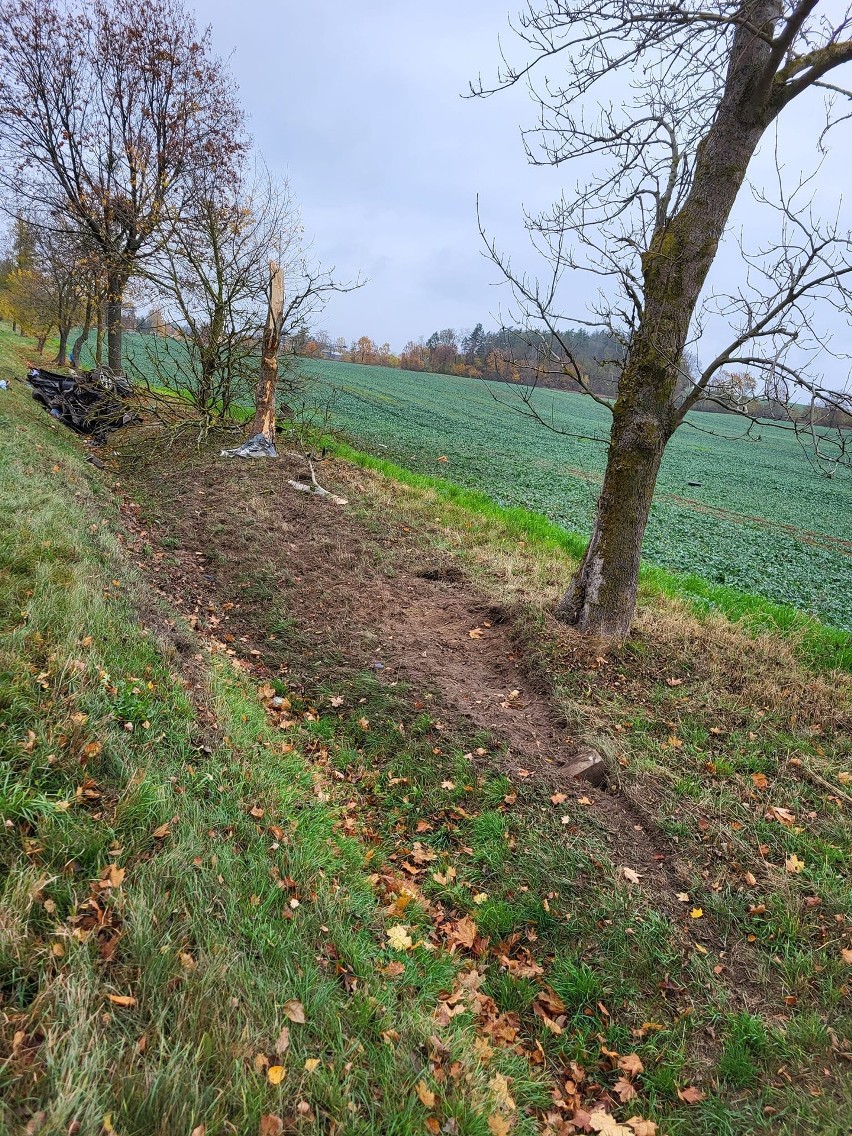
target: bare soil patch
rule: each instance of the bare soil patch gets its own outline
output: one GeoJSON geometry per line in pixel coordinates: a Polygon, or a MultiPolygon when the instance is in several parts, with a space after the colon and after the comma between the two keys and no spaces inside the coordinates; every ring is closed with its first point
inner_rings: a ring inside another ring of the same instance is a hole
{"type": "MultiPolygon", "coordinates": [[[[225,639],[237,653],[274,671],[279,637],[263,634],[268,626],[282,626],[309,656],[349,668],[373,669],[382,680],[408,682],[416,697],[465,722],[467,729],[486,731],[504,746],[509,769],[542,773],[555,782],[583,751],[583,743],[569,730],[541,680],[520,656],[511,634],[511,615],[496,606],[455,566],[423,548],[417,535],[388,519],[367,518],[359,508],[351,482],[338,486],[352,502],[343,508],[326,499],[290,490],[287,478],[304,476],[299,463],[286,457],[275,463],[253,462],[249,467],[219,460],[149,469],[160,512],[159,539],[166,544],[157,566],[162,588],[192,619],[216,633],[228,624],[225,639]],[[223,619],[221,611],[226,602],[235,605],[223,619]]],[[[323,479],[334,488],[333,466],[325,465],[323,479]]]]}

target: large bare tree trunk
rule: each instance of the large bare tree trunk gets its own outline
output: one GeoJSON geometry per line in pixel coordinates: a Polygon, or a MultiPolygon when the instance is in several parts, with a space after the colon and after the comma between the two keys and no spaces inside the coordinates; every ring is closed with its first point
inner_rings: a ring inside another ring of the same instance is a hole
{"type": "Polygon", "coordinates": [[[582,632],[620,641],[627,636],[633,616],[637,591],[642,542],[667,436],[658,408],[622,405],[616,407],[611,433],[608,462],[598,505],[594,530],[582,562],[565,595],[557,606],[556,615],[582,632]]]}
{"type": "Polygon", "coordinates": [[[271,444],[275,439],[277,378],[278,374],[278,355],[281,339],[284,293],[283,275],[277,262],[270,261],[269,268],[270,278],[269,303],[263,338],[260,371],[255,403],[256,410],[252,430],[253,437],[261,433],[271,444]]]}
{"type": "Polygon", "coordinates": [[[59,328],[59,342],[57,354],[55,362],[58,366],[65,367],[67,364],[67,343],[70,332],[70,328],[66,327],[59,328]]]}
{"type": "Polygon", "coordinates": [[[105,320],[104,313],[104,306],[103,302],[99,301],[98,306],[95,354],[95,363],[96,367],[101,367],[103,360],[103,351],[105,320]]]}
{"type": "Polygon", "coordinates": [[[122,349],[122,305],[124,288],[126,281],[124,274],[118,271],[114,271],[109,274],[107,284],[106,307],[107,361],[110,368],[115,375],[121,374],[123,370],[122,349]]]}
{"type": "MultiPolygon", "coordinates": [[[[699,148],[692,187],[679,211],[659,225],[642,260],[644,305],[640,322],[631,342],[618,389],[606,469],[591,540],[578,569],[556,611],[557,616],[583,632],[618,641],[627,637],[635,608],[642,543],[665,445],[680,422],[675,396],[691,320],[750,161],[774,111],[755,97],[755,86],[771,47],[747,27],[737,31],[723,98],[714,122],[699,148]]],[[[757,27],[775,18],[776,0],[755,0],[753,15],[757,27]]]]}

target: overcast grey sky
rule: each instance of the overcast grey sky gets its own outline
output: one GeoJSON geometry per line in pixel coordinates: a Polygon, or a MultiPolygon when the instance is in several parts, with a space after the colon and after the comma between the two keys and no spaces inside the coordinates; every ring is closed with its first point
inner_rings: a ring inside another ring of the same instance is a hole
{"type": "Polygon", "coordinates": [[[497,308],[496,273],[482,257],[475,210],[478,192],[490,225],[517,242],[521,201],[548,203],[560,182],[552,171],[528,169],[520,146],[519,123],[533,108],[521,92],[486,101],[459,97],[478,70],[493,72],[497,59],[497,35],[505,30],[508,9],[492,0],[431,0],[427,3],[386,0],[327,0],[321,3],[271,3],[267,0],[195,0],[199,22],[212,24],[216,49],[230,57],[257,146],[272,170],[288,172],[319,257],[345,277],[361,270],[370,282],[362,291],[332,300],[321,323],[350,339],[364,333],[400,348],[406,340],[439,328],[471,326],[497,308]]]}
{"type": "MultiPolygon", "coordinates": [[[[399,350],[407,340],[447,326],[463,328],[488,319],[508,297],[484,256],[476,224],[476,194],[488,226],[513,255],[523,258],[526,243],[521,224],[521,205],[545,207],[577,173],[527,166],[518,129],[532,120],[535,109],[524,90],[505,92],[489,100],[460,98],[478,71],[493,77],[498,60],[498,35],[511,43],[506,17],[518,7],[488,0],[329,0],[297,3],[292,0],[194,0],[200,24],[211,23],[217,52],[230,58],[256,145],[273,171],[289,174],[319,259],[345,277],[361,271],[370,281],[361,291],[333,299],[319,324],[350,340],[364,333],[399,350]]],[[[818,104],[793,105],[783,121],[782,145],[789,169],[810,168],[820,119],[818,104]]],[[[833,214],[848,178],[845,161],[849,131],[841,128],[834,140],[834,152],[820,176],[819,203],[833,214]]],[[[763,221],[748,192],[741,194],[733,225],[755,235],[763,221]]],[[[717,279],[733,279],[741,266],[734,247],[723,253],[714,271],[717,279]]],[[[758,181],[771,174],[774,139],[768,138],[752,172],[758,181]]],[[[574,310],[580,315],[593,284],[579,275],[574,310]]],[[[833,319],[836,335],[846,338],[846,322],[833,319]]]]}

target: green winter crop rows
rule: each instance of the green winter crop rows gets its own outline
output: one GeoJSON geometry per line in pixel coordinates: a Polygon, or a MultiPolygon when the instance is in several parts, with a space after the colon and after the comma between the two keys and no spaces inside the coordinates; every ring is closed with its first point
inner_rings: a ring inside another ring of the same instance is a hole
{"type": "MultiPolygon", "coordinates": [[[[814,469],[796,439],[767,424],[759,430],[760,441],[741,438],[745,426],[730,417],[700,413],[675,435],[666,453],[644,545],[645,559],[667,568],[684,571],[811,612],[829,624],[852,629],[852,475],[840,472],[831,481],[814,469]]],[[[362,447],[418,472],[434,474],[486,493],[503,505],[519,505],[540,512],[569,529],[588,534],[606,453],[609,414],[583,396],[546,391],[535,394],[540,414],[558,427],[599,441],[559,435],[499,404],[494,397],[519,403],[512,388],[473,380],[340,363],[305,363],[309,373],[324,386],[334,388],[332,423],[362,447]]]]}

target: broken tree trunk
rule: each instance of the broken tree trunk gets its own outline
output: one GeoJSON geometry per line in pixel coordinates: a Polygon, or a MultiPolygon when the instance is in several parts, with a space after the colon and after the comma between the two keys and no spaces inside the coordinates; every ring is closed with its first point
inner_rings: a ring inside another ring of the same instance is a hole
{"type": "Polygon", "coordinates": [[[276,400],[278,369],[278,355],[281,339],[284,292],[283,276],[277,262],[271,260],[269,266],[270,279],[268,312],[263,336],[259,383],[257,389],[252,436],[263,435],[271,444],[275,441],[276,400]]]}

